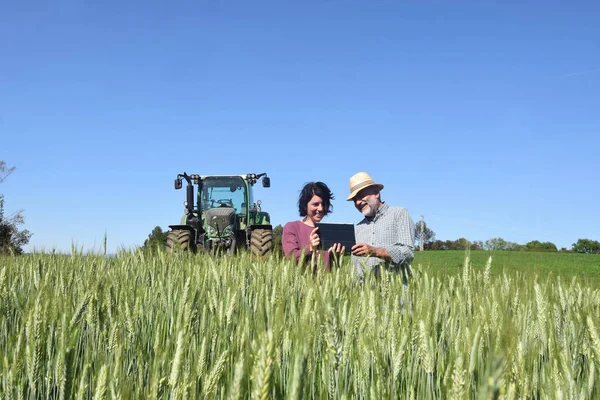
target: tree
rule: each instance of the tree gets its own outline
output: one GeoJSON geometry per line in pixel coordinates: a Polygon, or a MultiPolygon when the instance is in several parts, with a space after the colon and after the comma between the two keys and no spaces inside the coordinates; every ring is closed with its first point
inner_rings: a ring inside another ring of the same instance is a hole
{"type": "Polygon", "coordinates": [[[450,245],[450,241],[435,240],[430,242],[429,242],[424,245],[424,250],[449,250],[450,245]]]}
{"type": "Polygon", "coordinates": [[[458,238],[454,243],[455,249],[458,250],[466,250],[471,248],[471,243],[465,238],[458,238]]]}
{"type": "Polygon", "coordinates": [[[502,238],[492,238],[485,241],[484,248],[485,250],[489,250],[493,251],[498,250],[506,250],[507,248],[507,241],[502,238]]]}
{"type": "MultiPolygon", "coordinates": [[[[27,229],[20,230],[19,227],[25,221],[21,210],[16,212],[11,216],[7,218],[4,214],[4,195],[0,193],[0,254],[6,254],[10,253],[17,254],[22,254],[23,250],[22,247],[28,243],[32,235],[27,229]]],[[[15,170],[15,167],[8,167],[4,161],[0,160],[0,184],[15,170]]]]}
{"type": "Polygon", "coordinates": [[[556,252],[558,251],[556,245],[550,242],[541,242],[537,240],[536,240],[528,242],[525,246],[525,249],[529,251],[550,252],[556,252]]]}
{"type": "Polygon", "coordinates": [[[600,242],[595,240],[587,239],[583,239],[579,238],[577,242],[572,245],[574,251],[578,253],[595,254],[600,254],[600,242]]]}
{"type": "Polygon", "coordinates": [[[505,247],[504,250],[513,251],[520,251],[525,250],[525,247],[522,245],[515,242],[506,241],[505,247]]]}
{"type": "Polygon", "coordinates": [[[483,241],[479,240],[476,240],[471,243],[471,250],[482,250],[484,249],[484,245],[483,241]]]}
{"type": "Polygon", "coordinates": [[[155,250],[159,248],[163,248],[166,247],[168,232],[164,232],[160,226],[156,226],[148,237],[144,242],[142,248],[148,250],[155,250]]]}
{"type": "Polygon", "coordinates": [[[276,252],[282,252],[282,237],[283,229],[282,225],[278,225],[273,228],[273,250],[276,252]]]}
{"type": "Polygon", "coordinates": [[[415,224],[415,238],[416,240],[415,247],[420,247],[421,243],[421,233],[423,238],[423,248],[429,247],[427,245],[435,240],[435,232],[430,229],[424,221],[420,221],[415,224]]]}
{"type": "Polygon", "coordinates": [[[477,241],[471,242],[465,238],[460,238],[454,241],[450,240],[443,241],[439,240],[432,241],[426,244],[425,247],[426,250],[468,250],[466,249],[475,250],[482,250],[482,241],[477,241]]]}

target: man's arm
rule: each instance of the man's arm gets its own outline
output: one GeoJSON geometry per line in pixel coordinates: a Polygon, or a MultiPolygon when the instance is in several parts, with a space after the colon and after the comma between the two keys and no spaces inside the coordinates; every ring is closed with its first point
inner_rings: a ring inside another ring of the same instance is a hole
{"type": "Polygon", "coordinates": [[[407,210],[403,208],[394,210],[394,225],[396,226],[395,237],[395,243],[392,245],[384,247],[389,257],[386,261],[391,261],[394,265],[409,264],[414,258],[415,227],[411,217],[407,210]]]}
{"type": "Polygon", "coordinates": [[[376,247],[363,243],[356,244],[352,249],[352,255],[361,257],[368,256],[380,258],[386,262],[390,262],[395,265],[406,264],[410,263],[414,258],[414,247],[415,229],[414,224],[407,210],[402,208],[392,210],[393,225],[394,229],[390,232],[391,238],[385,238],[392,244],[382,247],[376,247]]]}

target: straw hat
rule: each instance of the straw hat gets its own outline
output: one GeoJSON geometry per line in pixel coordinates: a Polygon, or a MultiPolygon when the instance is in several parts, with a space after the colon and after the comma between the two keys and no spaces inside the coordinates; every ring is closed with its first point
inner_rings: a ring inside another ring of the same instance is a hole
{"type": "Polygon", "coordinates": [[[350,178],[349,184],[350,188],[350,194],[347,199],[349,201],[353,200],[353,198],[357,195],[359,191],[367,187],[372,186],[376,186],[380,190],[384,189],[384,185],[375,183],[371,177],[367,173],[363,172],[359,172],[350,178]]]}

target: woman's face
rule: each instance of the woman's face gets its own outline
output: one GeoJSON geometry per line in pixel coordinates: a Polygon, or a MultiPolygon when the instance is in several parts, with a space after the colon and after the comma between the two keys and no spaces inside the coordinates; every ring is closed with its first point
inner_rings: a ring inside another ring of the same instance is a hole
{"type": "Polygon", "coordinates": [[[307,218],[315,222],[320,222],[325,215],[325,210],[327,209],[327,205],[325,205],[321,197],[314,195],[309,201],[307,205],[307,218]]]}

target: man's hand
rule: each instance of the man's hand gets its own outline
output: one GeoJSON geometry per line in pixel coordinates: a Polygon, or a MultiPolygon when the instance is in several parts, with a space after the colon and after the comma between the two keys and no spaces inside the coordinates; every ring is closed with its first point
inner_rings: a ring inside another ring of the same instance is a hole
{"type": "Polygon", "coordinates": [[[352,255],[359,256],[368,256],[377,257],[386,261],[391,261],[391,257],[387,249],[383,248],[379,248],[371,246],[365,243],[360,243],[354,245],[351,250],[352,255]]]}
{"type": "Polygon", "coordinates": [[[351,250],[352,255],[359,256],[374,256],[375,254],[375,248],[365,243],[358,243],[353,246],[351,250]]]}

